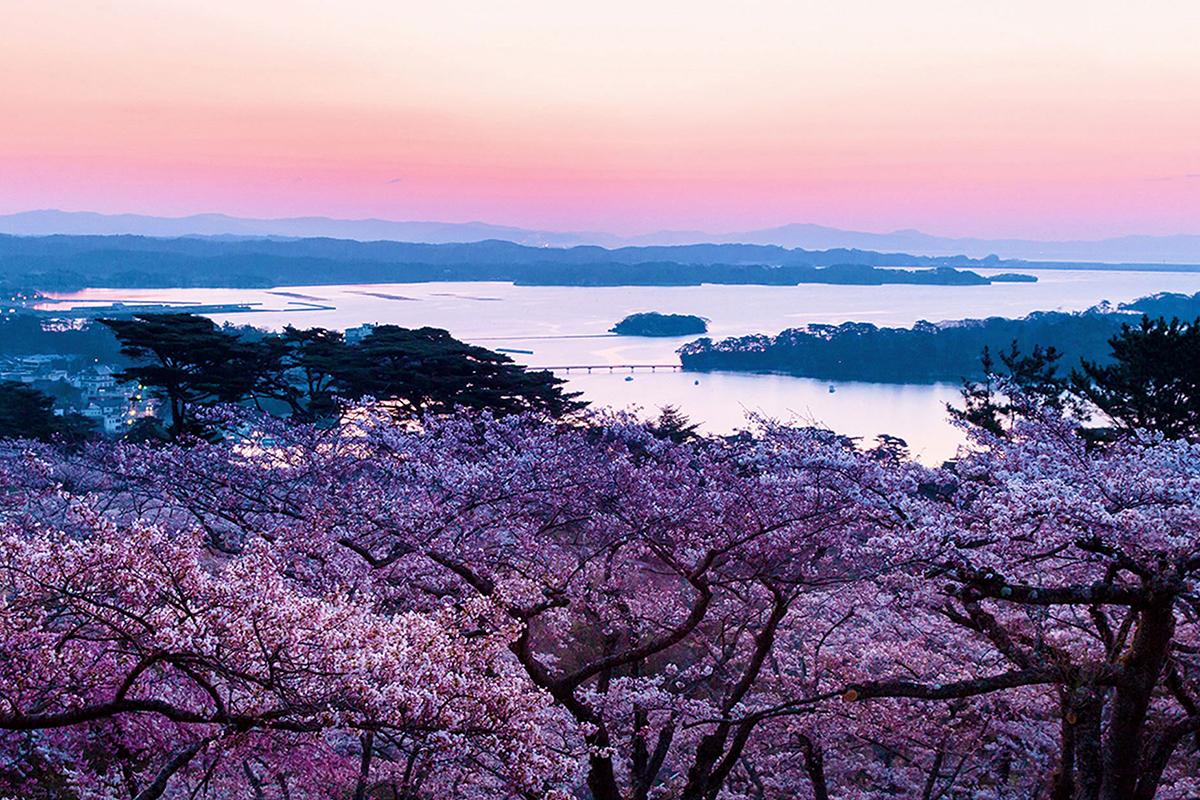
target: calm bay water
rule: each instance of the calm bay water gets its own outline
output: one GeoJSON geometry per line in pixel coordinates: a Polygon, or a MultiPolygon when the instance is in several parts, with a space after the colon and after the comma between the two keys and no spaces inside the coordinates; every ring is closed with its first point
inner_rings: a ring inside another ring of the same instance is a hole
{"type": "MultiPolygon", "coordinates": [[[[1200,273],[1025,270],[1040,277],[1037,284],[997,284],[979,287],[806,285],[793,287],[734,286],[664,287],[517,287],[504,283],[447,283],[290,287],[268,290],[218,289],[92,289],[58,296],[56,307],[113,302],[254,303],[258,311],[213,316],[216,321],[278,329],[288,324],[304,327],[348,328],[367,322],[446,328],[457,337],[489,347],[533,352],[508,355],[531,366],[679,363],[674,350],[694,337],[656,339],[608,336],[607,329],[630,312],[644,311],[695,314],[709,319],[712,338],[778,331],[812,322],[837,323],[848,321],[907,326],[917,321],[994,316],[1020,316],[1035,310],[1081,310],[1104,300],[1118,303],[1161,291],[1200,292],[1200,273]]],[[[727,432],[745,425],[748,412],[819,424],[840,432],[869,439],[884,432],[903,437],[922,460],[933,462],[952,456],[962,437],[946,420],[945,403],[958,399],[957,386],[838,383],[831,394],[829,382],[783,376],[716,373],[637,372],[633,376],[601,370],[589,375],[574,371],[564,377],[592,403],[617,407],[638,406],[652,414],[659,405],[675,404],[711,432],[727,432]]]]}

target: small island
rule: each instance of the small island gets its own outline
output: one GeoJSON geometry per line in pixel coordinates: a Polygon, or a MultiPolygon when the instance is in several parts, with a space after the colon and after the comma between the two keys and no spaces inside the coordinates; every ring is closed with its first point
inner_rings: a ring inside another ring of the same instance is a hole
{"type": "Polygon", "coordinates": [[[995,275],[989,276],[989,280],[994,283],[1003,283],[1007,282],[1018,283],[1036,283],[1039,279],[1033,275],[1018,273],[1001,273],[995,275]]]}
{"type": "Polygon", "coordinates": [[[656,312],[646,312],[629,315],[614,326],[609,331],[620,335],[672,337],[707,333],[707,319],[698,316],[675,314],[664,314],[656,312]]]}

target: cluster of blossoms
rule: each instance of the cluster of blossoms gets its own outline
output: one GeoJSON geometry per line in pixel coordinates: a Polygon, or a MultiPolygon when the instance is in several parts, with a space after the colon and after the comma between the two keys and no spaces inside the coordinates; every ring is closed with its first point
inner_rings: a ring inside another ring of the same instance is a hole
{"type": "Polygon", "coordinates": [[[526,418],[453,415],[403,427],[368,405],[333,429],[232,416],[222,422],[237,438],[185,446],[90,445],[79,451],[10,442],[0,457],[0,791],[38,798],[553,798],[723,800],[759,798],[1188,798],[1200,793],[1200,603],[1193,589],[1200,566],[1200,448],[1148,436],[1090,450],[1061,418],[1036,416],[1002,438],[980,436],[951,468],[930,470],[886,452],[863,452],[828,432],[760,424],[754,435],[678,444],[622,416],[560,426],[526,418]]]}

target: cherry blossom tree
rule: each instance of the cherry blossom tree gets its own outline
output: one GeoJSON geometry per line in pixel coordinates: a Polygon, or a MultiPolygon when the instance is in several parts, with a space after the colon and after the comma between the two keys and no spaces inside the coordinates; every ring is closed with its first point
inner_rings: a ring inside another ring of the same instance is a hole
{"type": "Polygon", "coordinates": [[[323,428],[221,412],[225,441],[155,447],[101,442],[71,453],[27,443],[0,454],[0,520],[4,525],[3,685],[0,747],[19,767],[5,781],[90,787],[102,798],[206,791],[211,797],[437,797],[746,798],[1188,798],[1197,794],[1200,681],[1195,573],[1200,567],[1200,450],[1145,433],[1101,448],[1090,447],[1054,414],[1023,417],[1001,439],[982,432],[951,468],[928,470],[891,449],[863,452],[830,433],[758,422],[752,433],[724,439],[669,440],[624,417],[595,415],[571,425],[457,413],[400,426],[380,407],[351,409],[342,425],[323,428]]]}
{"type": "Polygon", "coordinates": [[[844,697],[850,703],[882,702],[896,708],[896,697],[955,704],[970,698],[1008,698],[1009,714],[994,719],[1011,729],[1016,722],[1027,742],[1026,767],[1054,798],[1138,798],[1194,796],[1198,788],[1196,738],[1200,731],[1200,655],[1195,587],[1200,561],[1200,448],[1143,432],[1103,448],[1089,448],[1070,422],[1054,415],[1038,414],[1016,423],[1006,439],[978,432],[976,450],[958,462],[953,482],[927,511],[919,535],[883,546],[914,566],[880,580],[917,623],[923,659],[899,658],[886,652],[894,643],[871,649],[884,664],[851,681],[844,697]],[[877,679],[889,660],[897,680],[877,679]],[[1036,762],[1047,761],[1040,776],[1036,762]]]}
{"type": "Polygon", "coordinates": [[[0,537],[0,744],[0,786],[28,797],[132,798],[140,800],[198,792],[215,797],[328,797],[333,786],[349,797],[390,786],[402,797],[438,797],[461,790],[484,796],[542,796],[574,766],[561,756],[547,703],[512,666],[507,647],[519,631],[485,600],[418,611],[393,609],[388,600],[353,582],[316,586],[295,577],[295,565],[259,538],[234,556],[207,548],[199,529],[136,520],[126,525],[97,510],[99,498],[69,496],[61,487],[49,495],[9,493],[0,537]],[[485,636],[477,633],[482,619],[494,619],[485,636]]]}

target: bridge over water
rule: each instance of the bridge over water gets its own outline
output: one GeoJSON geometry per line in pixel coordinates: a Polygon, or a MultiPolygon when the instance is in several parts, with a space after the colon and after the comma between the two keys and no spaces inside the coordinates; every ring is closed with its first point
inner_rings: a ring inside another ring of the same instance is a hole
{"type": "Polygon", "coordinates": [[[677,364],[579,364],[544,366],[530,365],[527,369],[568,373],[575,371],[590,373],[594,371],[602,371],[606,370],[610,373],[618,371],[627,371],[631,372],[644,371],[652,372],[663,371],[682,371],[682,365],[677,364]]]}

